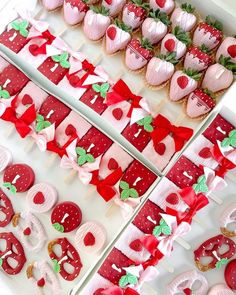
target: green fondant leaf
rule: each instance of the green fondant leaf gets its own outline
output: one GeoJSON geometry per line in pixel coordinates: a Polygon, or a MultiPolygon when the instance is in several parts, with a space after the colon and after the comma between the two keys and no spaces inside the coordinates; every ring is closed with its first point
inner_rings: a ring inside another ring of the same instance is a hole
{"type": "Polygon", "coordinates": [[[60,55],[55,55],[51,57],[53,61],[58,62],[60,62],[61,58],[60,60],[60,55]]]}
{"type": "Polygon", "coordinates": [[[16,30],[18,31],[20,29],[20,25],[18,21],[15,21],[11,23],[11,27],[16,30]]]}
{"type": "Polygon", "coordinates": [[[47,128],[52,125],[51,122],[47,121],[45,121],[44,124],[44,129],[47,128]]]}
{"type": "Polygon", "coordinates": [[[10,98],[10,95],[8,91],[6,90],[2,90],[2,87],[0,87],[0,98],[2,98],[6,99],[10,98]]]}
{"type": "Polygon", "coordinates": [[[95,161],[95,160],[93,156],[94,155],[88,154],[86,156],[86,161],[90,163],[96,162],[95,161]]]}
{"type": "Polygon", "coordinates": [[[80,147],[77,147],[76,149],[76,153],[81,156],[86,155],[86,150],[80,147]]]}
{"type": "Polygon", "coordinates": [[[120,186],[119,184],[120,188],[122,188],[123,190],[128,189],[129,189],[129,184],[128,183],[124,181],[120,181],[120,186]]]}
{"type": "Polygon", "coordinates": [[[44,121],[44,117],[42,115],[38,114],[37,115],[36,120],[37,122],[41,122],[44,121]]]}
{"type": "Polygon", "coordinates": [[[0,267],[2,267],[3,261],[2,257],[1,259],[0,257],[0,267]]]}
{"type": "Polygon", "coordinates": [[[230,130],[229,137],[231,138],[232,137],[236,137],[236,129],[235,129],[231,131],[230,130]]]}
{"type": "Polygon", "coordinates": [[[122,276],[119,281],[119,286],[122,288],[126,287],[129,282],[128,283],[128,279],[126,275],[124,276],[122,276]]]}
{"type": "Polygon", "coordinates": [[[86,162],[86,155],[81,155],[83,156],[79,156],[77,162],[78,165],[81,166],[85,164],[86,162]]]}
{"type": "Polygon", "coordinates": [[[171,228],[168,226],[163,226],[162,228],[162,232],[163,234],[168,236],[171,235],[171,228]]]}
{"type": "Polygon", "coordinates": [[[53,268],[55,273],[60,273],[61,269],[60,265],[56,259],[54,259],[52,260],[53,264],[53,268]]]}
{"type": "Polygon", "coordinates": [[[199,177],[197,182],[200,183],[205,183],[206,182],[206,178],[205,175],[202,175],[199,177]]]}
{"type": "Polygon", "coordinates": [[[130,194],[129,195],[129,190],[126,189],[122,191],[121,194],[121,199],[124,200],[128,199],[130,194]]]}
{"type": "Polygon", "coordinates": [[[53,226],[56,230],[62,233],[64,232],[64,228],[63,225],[62,225],[58,223],[54,223],[53,226]]]}
{"type": "Polygon", "coordinates": [[[162,218],[161,217],[160,224],[161,225],[167,225],[164,219],[162,218]]]}
{"type": "Polygon", "coordinates": [[[142,120],[144,120],[144,124],[151,124],[153,120],[151,116],[147,116],[142,120]]]}
{"type": "Polygon", "coordinates": [[[146,124],[145,123],[144,128],[147,132],[152,132],[154,130],[153,126],[149,124],[146,124]]]}
{"type": "Polygon", "coordinates": [[[27,30],[23,28],[21,28],[20,31],[19,31],[22,36],[26,38],[27,37],[29,33],[28,30],[27,30]]]}
{"type": "Polygon", "coordinates": [[[153,235],[157,237],[161,235],[162,231],[161,226],[156,226],[153,230],[153,235]]]}
{"type": "Polygon", "coordinates": [[[10,191],[12,194],[16,194],[17,192],[17,190],[15,186],[13,185],[12,186],[11,184],[10,191]]]}
{"type": "Polygon", "coordinates": [[[221,143],[222,148],[223,147],[227,147],[230,146],[230,138],[225,138],[221,143]]]}
{"type": "Polygon", "coordinates": [[[38,122],[36,125],[36,129],[35,127],[36,132],[39,132],[44,129],[44,122],[38,122]]]}
{"type": "Polygon", "coordinates": [[[137,277],[133,275],[128,273],[127,275],[128,283],[134,285],[136,285],[138,282],[138,278],[137,277]]]}
{"type": "Polygon", "coordinates": [[[60,63],[61,67],[66,68],[66,69],[70,68],[70,63],[68,61],[64,60],[63,59],[60,63]]]}
{"type": "Polygon", "coordinates": [[[60,60],[63,61],[67,61],[69,56],[68,52],[63,52],[60,56],[60,60]]]}
{"type": "Polygon", "coordinates": [[[20,22],[19,27],[20,25],[20,29],[21,28],[27,29],[29,24],[30,23],[26,20],[22,20],[24,21],[20,22]]]}
{"type": "Polygon", "coordinates": [[[97,84],[93,84],[92,87],[95,92],[100,92],[101,88],[102,87],[97,84]]]}
{"type": "Polygon", "coordinates": [[[136,189],[132,188],[130,189],[129,190],[129,194],[131,198],[138,198],[139,196],[139,195],[136,189]]]}
{"type": "Polygon", "coordinates": [[[236,148],[236,138],[231,138],[230,143],[231,141],[231,146],[235,148],[236,148]]]}

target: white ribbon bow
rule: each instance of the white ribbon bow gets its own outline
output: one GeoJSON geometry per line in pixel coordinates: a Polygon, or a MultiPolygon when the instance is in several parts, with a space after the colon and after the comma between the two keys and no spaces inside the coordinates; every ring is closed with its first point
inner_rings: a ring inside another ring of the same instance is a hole
{"type": "Polygon", "coordinates": [[[40,150],[41,151],[43,152],[46,151],[47,147],[47,143],[53,140],[55,136],[55,124],[53,124],[48,127],[42,130],[38,133],[32,130],[30,134],[28,135],[32,137],[40,150]]]}
{"type": "Polygon", "coordinates": [[[207,194],[208,195],[212,192],[217,190],[221,190],[225,188],[227,185],[226,181],[222,178],[220,176],[216,175],[215,171],[207,167],[204,167],[204,174],[206,178],[206,184],[209,190],[207,194]]]}
{"type": "Polygon", "coordinates": [[[151,113],[151,111],[149,107],[149,105],[146,99],[144,97],[140,100],[139,105],[142,107],[140,108],[133,108],[131,116],[130,125],[131,125],[142,119],[151,113]]]}
{"type": "Polygon", "coordinates": [[[217,141],[218,146],[223,156],[233,163],[236,164],[236,148],[232,147],[233,146],[224,147],[224,149],[221,145],[221,142],[219,141],[217,141]]]}
{"type": "Polygon", "coordinates": [[[113,201],[114,199],[115,204],[121,208],[121,213],[124,220],[128,220],[132,215],[134,211],[135,207],[137,207],[137,206],[140,202],[141,201],[140,198],[129,198],[124,201],[121,200],[119,195],[118,194],[114,197],[113,201]]]}

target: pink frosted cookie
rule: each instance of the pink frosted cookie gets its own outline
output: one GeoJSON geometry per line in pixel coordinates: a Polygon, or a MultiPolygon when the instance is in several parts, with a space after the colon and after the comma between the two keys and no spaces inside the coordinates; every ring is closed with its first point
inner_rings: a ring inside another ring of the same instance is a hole
{"type": "Polygon", "coordinates": [[[236,235],[236,229],[232,229],[232,225],[234,225],[236,221],[235,212],[236,214],[236,203],[230,204],[230,205],[223,213],[220,218],[220,225],[221,231],[225,236],[230,237],[235,237],[236,235]],[[231,225],[231,229],[230,227],[231,225]]]}
{"type": "Polygon", "coordinates": [[[95,253],[99,252],[104,248],[106,241],[106,231],[103,225],[97,222],[85,222],[77,231],[75,237],[75,241],[77,249],[87,253],[95,253]]]}
{"type": "Polygon", "coordinates": [[[224,39],[224,40],[221,44],[218,50],[217,49],[216,57],[217,63],[219,60],[221,55],[228,57],[230,57],[233,62],[236,63],[236,38],[234,37],[228,37],[224,39]]]}
{"type": "Polygon", "coordinates": [[[38,213],[43,213],[48,211],[53,207],[57,200],[57,192],[55,188],[50,185],[46,183],[37,183],[39,184],[35,184],[28,192],[27,195],[27,199],[28,205],[30,209],[31,210],[38,213]]]}
{"type": "Polygon", "coordinates": [[[195,15],[194,16],[195,7],[194,7],[190,4],[184,3],[186,4],[182,4],[181,7],[176,7],[171,16],[172,27],[179,27],[184,30],[182,31],[188,32],[192,30],[196,24],[197,23],[197,19],[195,15]]]}
{"type": "Polygon", "coordinates": [[[19,213],[15,214],[12,220],[12,224],[16,229],[17,233],[19,236],[22,243],[26,248],[28,251],[33,252],[37,252],[41,251],[44,246],[47,239],[47,237],[44,229],[43,226],[40,221],[36,216],[29,212],[25,212],[23,213],[19,213]]]}
{"type": "Polygon", "coordinates": [[[206,279],[203,275],[198,272],[194,270],[180,274],[167,286],[166,295],[173,295],[183,293],[187,295],[188,294],[192,294],[192,292],[197,295],[205,295],[208,289],[208,283],[206,279]],[[194,284],[198,281],[198,285],[197,290],[194,286],[194,284]]]}
{"type": "Polygon", "coordinates": [[[42,0],[42,3],[44,7],[48,10],[54,10],[63,5],[63,0],[42,0]]]}
{"type": "Polygon", "coordinates": [[[164,12],[168,15],[172,12],[175,6],[175,1],[173,0],[150,0],[150,6],[153,10],[157,10],[158,9],[163,12],[164,12]]]}
{"type": "Polygon", "coordinates": [[[109,10],[109,14],[114,17],[114,16],[119,14],[121,11],[126,2],[125,0],[103,0],[102,3],[103,6],[109,10]]]}
{"type": "Polygon", "coordinates": [[[88,11],[89,7],[87,4],[87,1],[79,0],[64,0],[64,6],[63,4],[64,14],[64,18],[67,24],[68,23],[70,25],[75,25],[81,22],[85,16],[86,12],[88,11]]]}
{"type": "Polygon", "coordinates": [[[3,172],[12,162],[12,153],[6,148],[2,146],[0,146],[0,172],[3,172]]]}
{"type": "Polygon", "coordinates": [[[225,285],[223,284],[219,284],[214,286],[209,290],[208,295],[234,295],[235,293],[229,288],[225,285]]]}

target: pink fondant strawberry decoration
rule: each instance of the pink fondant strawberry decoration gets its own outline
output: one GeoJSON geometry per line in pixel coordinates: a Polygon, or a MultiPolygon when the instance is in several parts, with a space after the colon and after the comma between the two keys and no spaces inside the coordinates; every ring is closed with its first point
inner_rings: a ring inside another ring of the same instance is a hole
{"type": "Polygon", "coordinates": [[[158,9],[163,12],[167,14],[168,15],[172,12],[175,6],[175,1],[173,0],[150,0],[150,6],[153,10],[157,10],[158,9]]]}
{"type": "Polygon", "coordinates": [[[184,62],[184,68],[186,69],[190,69],[195,70],[199,72],[204,70],[208,68],[212,63],[212,59],[210,55],[210,51],[208,49],[205,45],[203,45],[199,47],[194,47],[190,48],[186,55],[184,62]]]}
{"type": "Polygon", "coordinates": [[[141,39],[141,41],[138,39],[132,39],[128,45],[126,50],[125,57],[125,63],[127,67],[131,70],[138,70],[143,68],[153,56],[153,47],[150,42],[146,39],[141,39]]]}
{"type": "Polygon", "coordinates": [[[70,25],[74,25],[79,23],[84,19],[85,15],[89,8],[89,7],[86,0],[64,0],[63,11],[64,9],[64,18],[66,22],[70,25]]]}
{"type": "Polygon", "coordinates": [[[131,39],[130,31],[131,32],[132,31],[132,27],[127,26],[121,21],[119,19],[115,19],[114,24],[111,25],[107,28],[106,33],[106,51],[108,54],[112,54],[120,50],[124,50],[131,39]]]}
{"type": "Polygon", "coordinates": [[[228,286],[234,291],[236,291],[236,270],[235,272],[236,268],[236,259],[232,260],[231,260],[226,267],[225,270],[224,274],[225,280],[228,286]]]}
{"type": "Polygon", "coordinates": [[[195,7],[194,8],[191,4],[185,3],[178,7],[174,10],[174,11],[171,16],[172,27],[176,27],[179,26],[184,31],[188,32],[192,30],[196,24],[197,20],[196,16],[194,15],[195,7]]]}
{"type": "Polygon", "coordinates": [[[205,75],[202,84],[202,88],[206,88],[215,93],[223,90],[228,88],[232,84],[234,79],[234,75],[236,74],[236,64],[232,61],[230,57],[224,57],[223,54],[220,58],[218,63],[214,64],[208,68],[205,75]]]}
{"type": "Polygon", "coordinates": [[[194,70],[186,69],[182,71],[176,71],[171,80],[169,95],[171,101],[178,101],[184,98],[185,97],[197,88],[199,79],[201,78],[201,74],[194,70]]]}
{"type": "Polygon", "coordinates": [[[222,23],[210,16],[207,16],[205,22],[200,23],[194,33],[193,38],[193,44],[198,47],[204,44],[205,46],[211,50],[218,46],[221,41],[222,41],[223,35],[223,27],[222,23]]]}
{"type": "Polygon", "coordinates": [[[189,95],[187,102],[186,111],[187,115],[191,118],[197,118],[207,114],[214,108],[216,104],[215,100],[215,96],[212,92],[207,89],[196,89],[194,92],[189,95]]]}
{"type": "Polygon", "coordinates": [[[122,20],[126,25],[132,27],[130,28],[135,29],[139,27],[144,20],[147,14],[147,12],[149,9],[149,4],[140,0],[133,0],[129,2],[124,6],[122,17],[122,20]]]}
{"type": "Polygon", "coordinates": [[[72,202],[67,201],[59,204],[53,209],[51,217],[51,222],[53,226],[57,231],[62,232],[70,232],[74,230],[80,225],[82,218],[82,214],[81,210],[78,205],[72,202]]]}
{"type": "Polygon", "coordinates": [[[185,32],[178,26],[174,28],[172,33],[167,34],[163,39],[161,45],[161,54],[163,54],[165,55],[170,52],[176,52],[176,58],[179,59],[183,57],[187,50],[187,47],[191,44],[191,40],[190,36],[188,32],[185,32]]]}
{"type": "Polygon", "coordinates": [[[159,11],[161,10],[155,10],[157,11],[150,10],[148,19],[147,17],[142,24],[142,32],[143,38],[147,39],[149,40],[151,44],[155,44],[159,42],[167,33],[169,27],[171,23],[166,13],[159,11]]]}
{"type": "Polygon", "coordinates": [[[119,14],[122,10],[122,9],[126,2],[125,0],[103,0],[102,3],[102,4],[105,8],[109,10],[110,17],[111,16],[115,16],[119,14]]]}
{"type": "Polygon", "coordinates": [[[234,37],[228,37],[224,39],[224,40],[221,44],[217,51],[216,56],[216,60],[218,61],[222,55],[226,57],[230,57],[232,60],[232,61],[236,63],[236,38],[234,37]]]}

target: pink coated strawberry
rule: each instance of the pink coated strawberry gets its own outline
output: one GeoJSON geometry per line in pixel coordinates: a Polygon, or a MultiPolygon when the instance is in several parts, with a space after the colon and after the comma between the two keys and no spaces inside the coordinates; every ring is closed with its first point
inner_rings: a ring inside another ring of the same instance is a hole
{"type": "Polygon", "coordinates": [[[128,43],[130,42],[131,38],[130,31],[131,33],[132,28],[125,25],[125,24],[117,19],[116,19],[114,23],[115,24],[110,25],[108,28],[106,32],[106,51],[108,54],[112,54],[120,50],[121,50],[125,49],[128,43]]]}
{"type": "Polygon", "coordinates": [[[212,59],[210,55],[209,56],[210,51],[205,47],[207,46],[203,45],[200,47],[194,47],[190,48],[186,55],[184,62],[184,68],[186,69],[190,69],[198,71],[202,71],[206,69],[211,65],[212,61],[212,59]]]}
{"type": "Polygon", "coordinates": [[[212,17],[211,16],[207,16],[206,21],[199,24],[197,28],[194,33],[193,40],[193,44],[198,47],[202,45],[204,45],[211,50],[218,46],[221,41],[222,41],[223,35],[223,27],[222,23],[216,20],[212,17]]]}
{"type": "Polygon", "coordinates": [[[188,95],[196,89],[198,85],[198,80],[200,79],[201,75],[196,71],[191,70],[187,69],[189,70],[177,71],[175,72],[171,80],[169,95],[170,99],[173,101],[178,101],[182,99],[188,95]]]}
{"type": "Polygon", "coordinates": [[[181,59],[179,58],[183,57],[187,50],[187,48],[191,43],[191,41],[190,36],[188,32],[184,32],[181,28],[177,27],[175,27],[172,33],[167,34],[163,39],[161,45],[161,54],[165,55],[170,52],[176,52],[176,59],[181,59]]]}
{"type": "Polygon", "coordinates": [[[44,7],[48,10],[54,10],[58,8],[63,5],[63,0],[42,0],[42,3],[44,7]]]}
{"type": "Polygon", "coordinates": [[[187,114],[190,118],[197,118],[208,113],[214,108],[216,104],[214,94],[208,90],[206,89],[196,89],[194,92],[189,95],[187,102],[186,112],[187,114]]]}
{"type": "Polygon", "coordinates": [[[135,29],[139,27],[141,25],[145,18],[147,14],[149,7],[148,3],[146,3],[141,0],[131,0],[131,1],[127,3],[124,7],[122,15],[122,20],[125,24],[133,29],[135,29]]]}
{"type": "Polygon", "coordinates": [[[222,55],[226,57],[230,57],[235,64],[236,62],[236,38],[234,37],[228,37],[224,39],[224,40],[221,44],[217,51],[216,56],[216,57],[217,63],[222,55]]]}
{"type": "Polygon", "coordinates": [[[125,0],[103,0],[102,3],[102,4],[105,8],[109,10],[110,17],[111,16],[113,17],[119,14],[122,10],[122,9],[124,6],[126,2],[125,0]]]}
{"type": "Polygon", "coordinates": [[[219,60],[219,62],[209,67],[206,72],[202,83],[202,88],[206,88],[215,93],[228,88],[232,84],[234,79],[234,75],[236,72],[236,64],[232,61],[230,57],[225,57],[222,55],[219,60]]]}
{"type": "Polygon", "coordinates": [[[233,260],[232,259],[226,267],[224,275],[225,279],[225,280],[227,284],[230,288],[231,289],[234,291],[236,291],[236,270],[235,272],[236,266],[236,259],[233,260]]]}
{"type": "Polygon", "coordinates": [[[84,32],[88,39],[95,41],[100,39],[104,36],[107,29],[111,22],[111,20],[109,14],[109,10],[107,9],[103,6],[91,6],[89,11],[86,14],[84,20],[84,24],[83,28],[84,32]]]}
{"type": "Polygon", "coordinates": [[[131,70],[138,70],[143,68],[153,56],[153,47],[147,39],[142,39],[141,41],[138,39],[132,39],[130,43],[128,44],[125,55],[125,63],[127,67],[131,70]]]}
{"type": "Polygon", "coordinates": [[[179,26],[183,31],[188,32],[192,30],[196,24],[197,20],[196,16],[194,15],[195,7],[194,7],[190,4],[184,3],[179,7],[175,9],[171,16],[172,27],[176,27],[179,26]]]}
{"type": "Polygon", "coordinates": [[[153,10],[157,10],[158,9],[162,12],[166,13],[168,15],[172,12],[175,6],[175,1],[173,0],[150,0],[149,3],[150,1],[150,6],[153,10]]]}
{"type": "Polygon", "coordinates": [[[89,7],[86,0],[64,0],[63,11],[64,9],[64,18],[67,24],[68,23],[70,25],[74,25],[79,23],[84,19],[85,15],[89,8],[89,7]]]}

